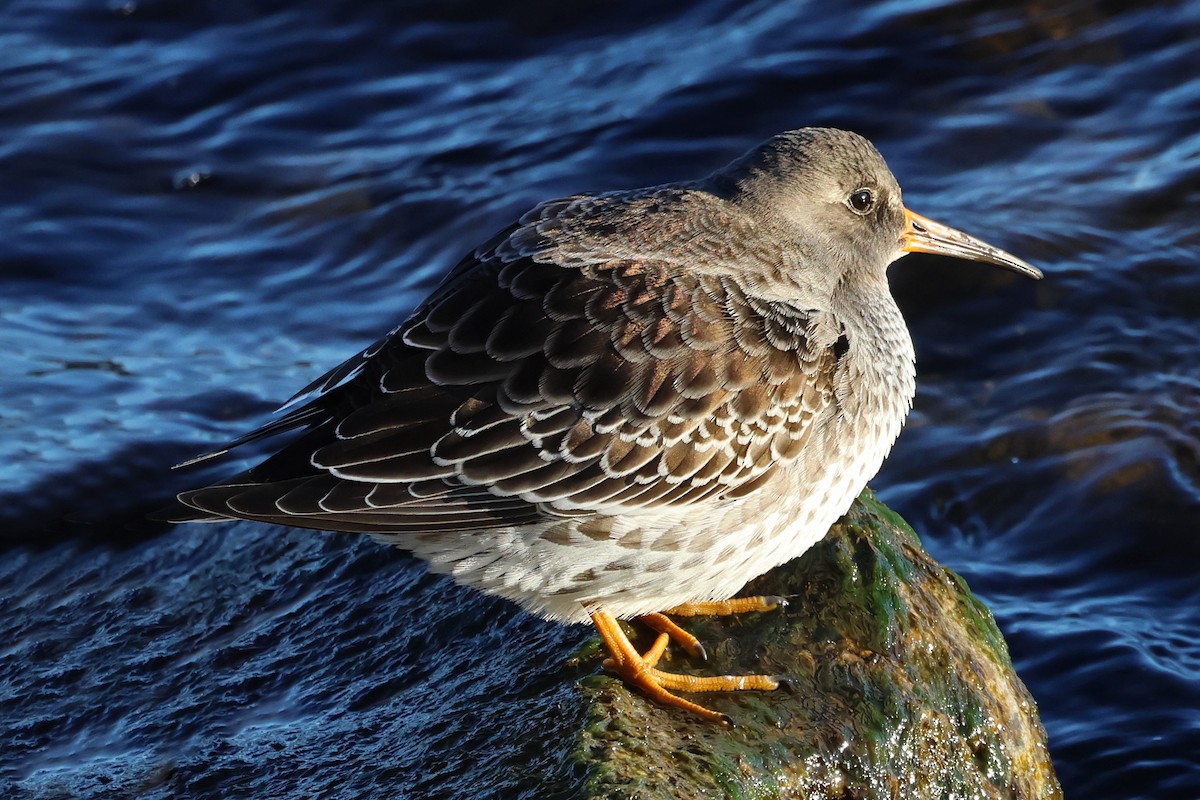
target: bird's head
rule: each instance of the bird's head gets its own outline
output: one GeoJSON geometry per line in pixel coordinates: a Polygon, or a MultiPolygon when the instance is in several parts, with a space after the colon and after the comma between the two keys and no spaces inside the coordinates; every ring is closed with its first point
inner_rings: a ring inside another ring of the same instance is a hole
{"type": "Polygon", "coordinates": [[[904,206],[899,185],[876,148],[868,140],[852,132],[825,128],[805,128],[776,135],[714,176],[716,185],[725,187],[727,196],[776,231],[784,244],[783,252],[798,263],[782,266],[817,293],[832,292],[835,286],[849,278],[883,281],[887,266],[907,253],[931,253],[997,265],[1039,280],[1043,273],[1021,259],[955,229],[914,213],[904,206]]]}

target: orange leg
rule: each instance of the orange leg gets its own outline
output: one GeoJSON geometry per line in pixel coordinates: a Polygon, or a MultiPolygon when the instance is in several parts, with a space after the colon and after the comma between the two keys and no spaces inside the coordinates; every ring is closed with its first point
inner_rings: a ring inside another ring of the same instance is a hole
{"type": "Polygon", "coordinates": [[[701,642],[694,636],[661,613],[653,613],[636,617],[639,621],[662,634],[666,635],[694,658],[701,661],[707,660],[707,654],[701,642]]]}
{"type": "Polygon", "coordinates": [[[688,603],[668,610],[662,613],[680,616],[720,616],[744,613],[768,611],[787,606],[787,599],[780,596],[753,596],[755,597],[734,598],[726,600],[688,603]]]}
{"type": "Polygon", "coordinates": [[[665,651],[670,639],[669,635],[665,633],[660,633],[654,644],[642,657],[648,667],[655,667],[665,651]]]}
{"type": "Polygon", "coordinates": [[[764,675],[699,677],[680,675],[661,671],[654,668],[670,637],[668,633],[661,633],[651,650],[644,656],[638,653],[621,628],[615,617],[603,610],[593,610],[591,617],[612,657],[605,661],[605,666],[660,704],[681,708],[709,721],[732,725],[732,721],[727,716],[672,694],[670,690],[697,691],[732,691],[748,689],[773,690],[781,686],[778,679],[764,675]]]}
{"type": "Polygon", "coordinates": [[[779,596],[756,596],[718,601],[697,602],[681,605],[662,613],[641,614],[637,619],[658,632],[667,634],[670,639],[687,651],[690,656],[701,661],[707,660],[707,654],[703,645],[698,639],[665,615],[672,614],[680,616],[716,616],[755,612],[763,612],[787,606],[786,598],[779,596]]]}
{"type": "MultiPolygon", "coordinates": [[[[655,642],[646,653],[642,654],[641,658],[647,668],[652,668],[656,666],[669,644],[670,638],[666,633],[660,633],[655,642]]],[[[609,657],[602,662],[602,667],[611,671],[616,671],[616,659],[609,657]]]]}

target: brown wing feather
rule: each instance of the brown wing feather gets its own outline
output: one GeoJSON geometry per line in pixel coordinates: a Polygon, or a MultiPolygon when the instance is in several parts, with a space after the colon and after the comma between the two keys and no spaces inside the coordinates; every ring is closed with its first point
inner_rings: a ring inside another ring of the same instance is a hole
{"type": "Polygon", "coordinates": [[[467,530],[528,523],[556,515],[615,514],[742,496],[759,487],[779,465],[800,455],[817,415],[832,402],[836,359],[832,320],[796,307],[749,297],[732,278],[690,270],[680,259],[589,252],[563,232],[595,212],[605,198],[569,198],[543,205],[457,267],[430,299],[389,337],[310,385],[315,397],[263,431],[270,433],[303,425],[309,432],[259,466],[222,484],[185,493],[179,499],[201,512],[309,527],[372,531],[467,530]]]}

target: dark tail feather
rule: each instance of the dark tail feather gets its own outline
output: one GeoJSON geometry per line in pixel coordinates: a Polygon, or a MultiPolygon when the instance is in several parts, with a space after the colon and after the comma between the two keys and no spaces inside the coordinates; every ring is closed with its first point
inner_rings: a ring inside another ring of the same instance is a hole
{"type": "Polygon", "coordinates": [[[153,511],[145,515],[148,520],[165,523],[208,522],[229,521],[230,517],[223,516],[189,506],[180,501],[176,501],[169,505],[153,511]]]}
{"type": "Polygon", "coordinates": [[[328,411],[318,406],[304,406],[280,418],[235,439],[221,449],[202,454],[175,465],[173,469],[188,467],[222,455],[237,447],[296,429],[303,426],[315,426],[327,419],[328,411]]]}

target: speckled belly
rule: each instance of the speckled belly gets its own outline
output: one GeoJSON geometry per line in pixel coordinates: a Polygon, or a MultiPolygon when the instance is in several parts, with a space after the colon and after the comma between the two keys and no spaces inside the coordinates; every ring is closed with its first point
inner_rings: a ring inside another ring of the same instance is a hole
{"type": "Polygon", "coordinates": [[[833,419],[812,442],[811,457],[798,460],[749,497],[694,506],[685,513],[645,513],[601,518],[607,525],[583,525],[580,519],[552,520],[534,525],[475,532],[454,532],[397,537],[376,537],[409,550],[429,562],[433,571],[451,575],[459,583],[513,600],[531,612],[560,621],[587,621],[589,608],[601,606],[617,616],[626,617],[663,610],[690,601],[731,597],[755,576],[797,556],[819,541],[879,468],[898,431],[901,415],[865,424],[833,419]]]}

